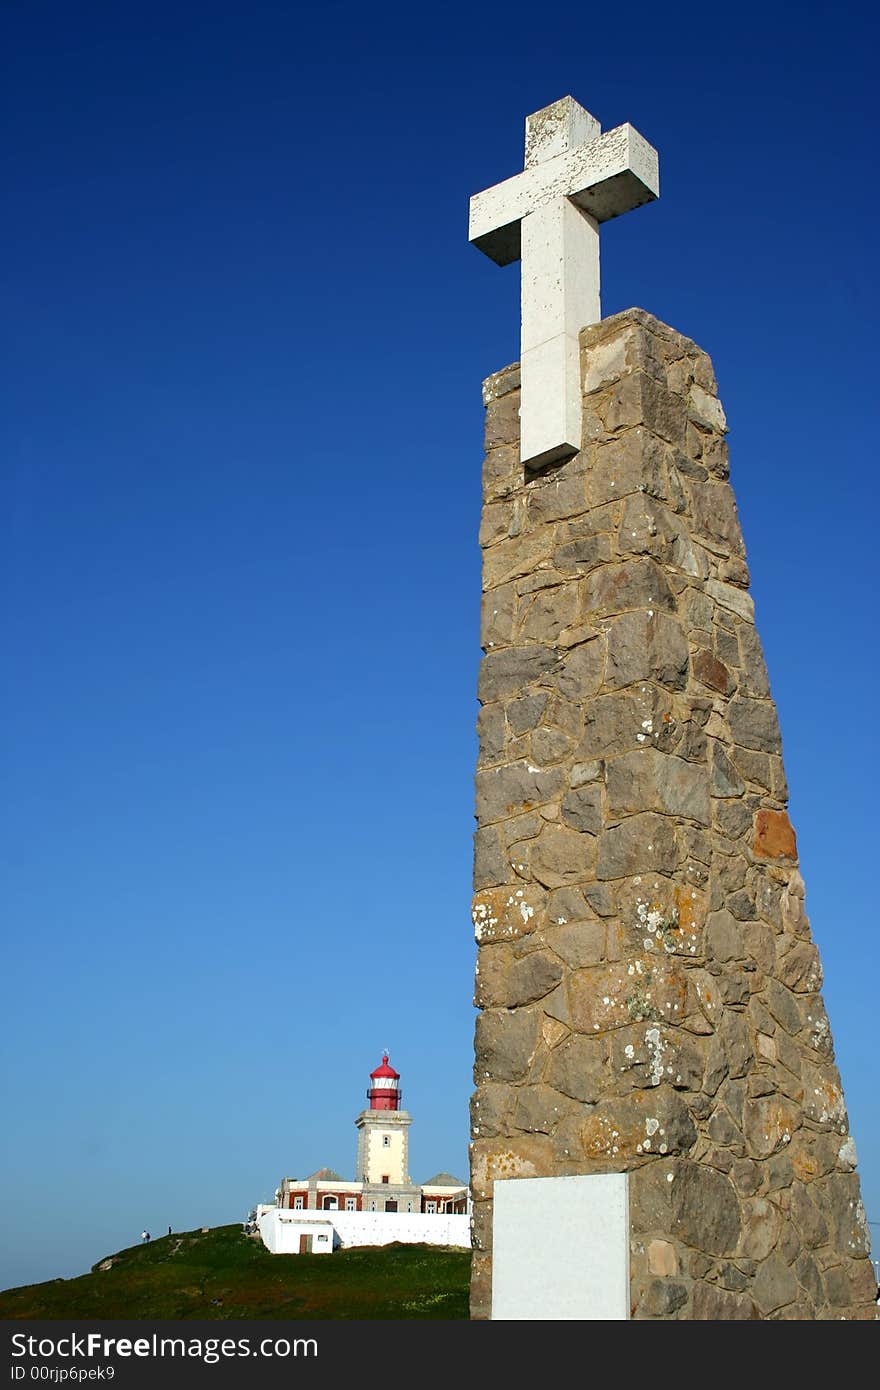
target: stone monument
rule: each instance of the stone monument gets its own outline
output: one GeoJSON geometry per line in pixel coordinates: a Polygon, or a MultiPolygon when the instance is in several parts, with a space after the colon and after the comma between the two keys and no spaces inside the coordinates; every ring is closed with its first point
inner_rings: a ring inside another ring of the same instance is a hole
{"type": "Polygon", "coordinates": [[[478,945],[475,1091],[472,1104],[473,1316],[477,1318],[873,1318],[876,1288],[845,1106],[820,991],[821,967],[805,912],[776,715],[753,614],[743,540],[728,476],[726,424],[710,360],[696,344],[638,308],[600,320],[598,224],[659,194],[656,152],[628,125],[602,136],[595,119],[567,97],[527,119],[525,171],[471,200],[471,240],[501,265],[522,257],[523,360],[487,379],[482,543],[484,581],[473,918],[478,945]]]}

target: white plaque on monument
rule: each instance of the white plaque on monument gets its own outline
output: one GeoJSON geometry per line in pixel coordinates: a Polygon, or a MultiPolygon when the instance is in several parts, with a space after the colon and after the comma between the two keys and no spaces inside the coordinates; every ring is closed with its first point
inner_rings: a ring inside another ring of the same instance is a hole
{"type": "Polygon", "coordinates": [[[630,1315],[628,1177],[623,1173],[499,1180],[494,1182],[492,1320],[626,1320],[630,1315]]]}

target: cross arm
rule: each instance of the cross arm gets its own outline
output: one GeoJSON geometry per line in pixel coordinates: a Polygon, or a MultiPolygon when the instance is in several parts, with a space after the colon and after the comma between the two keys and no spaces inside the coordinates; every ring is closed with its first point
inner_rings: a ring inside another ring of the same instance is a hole
{"type": "Polygon", "coordinates": [[[628,122],[593,140],[536,165],[470,198],[469,240],[500,266],[520,259],[520,225],[522,217],[560,197],[566,197],[600,223],[659,197],[659,163],[657,151],[628,122]]]}

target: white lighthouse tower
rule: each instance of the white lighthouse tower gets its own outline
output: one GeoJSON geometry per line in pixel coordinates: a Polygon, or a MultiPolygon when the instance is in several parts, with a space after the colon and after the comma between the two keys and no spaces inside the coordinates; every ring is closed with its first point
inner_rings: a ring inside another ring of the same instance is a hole
{"type": "Polygon", "coordinates": [[[412,1117],[401,1108],[400,1075],[391,1065],[386,1051],[379,1066],[370,1073],[370,1084],[367,1094],[369,1108],[361,1112],[355,1120],[358,1136],[356,1180],[364,1184],[363,1207],[367,1210],[416,1212],[420,1210],[420,1190],[412,1185],[408,1167],[408,1131],[412,1117]]]}

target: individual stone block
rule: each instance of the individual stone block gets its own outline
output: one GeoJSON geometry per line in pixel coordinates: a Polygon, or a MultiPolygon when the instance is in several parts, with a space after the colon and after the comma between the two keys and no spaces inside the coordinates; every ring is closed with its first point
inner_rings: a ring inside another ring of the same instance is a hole
{"type": "Polygon", "coordinates": [[[635,1159],[646,1153],[655,1152],[662,1156],[688,1153],[695,1142],[697,1131],[686,1104],[680,1095],[665,1086],[657,1091],[635,1092],[623,1097],[601,1100],[581,1122],[579,1136],[582,1151],[586,1158],[599,1161],[635,1159]]]}
{"type": "MultiPolygon", "coordinates": [[[[541,830],[545,819],[542,808],[510,817],[502,822],[500,830],[501,836],[511,856],[521,843],[535,838],[541,830]]],[[[550,803],[551,814],[555,803],[550,803]]]]}
{"type": "Polygon", "coordinates": [[[642,1022],[666,1021],[675,1023],[683,1020],[687,1006],[687,980],[681,966],[670,961],[643,956],[590,970],[574,971],[569,978],[569,996],[571,1008],[571,1026],[579,1033],[596,1034],[642,1022]]]}
{"type": "Polygon", "coordinates": [[[541,769],[525,761],[483,770],[477,774],[477,817],[482,824],[505,818],[532,807],[562,793],[567,780],[564,771],[558,768],[541,769]]]}
{"type": "Polygon", "coordinates": [[[531,870],[535,878],[549,889],[582,881],[593,875],[596,859],[596,837],[569,829],[564,826],[548,825],[541,832],[532,849],[530,858],[531,870]]]}
{"type": "Polygon", "coordinates": [[[779,1024],[791,1035],[799,1033],[805,1021],[796,998],[788,989],[774,978],[767,981],[763,994],[763,997],[769,1011],[779,1024]]]}
{"type": "Polygon", "coordinates": [[[614,620],[608,631],[607,683],[613,687],[623,687],[634,683],[655,680],[672,689],[682,689],[686,686],[689,656],[688,644],[681,624],[674,618],[660,610],[643,609],[626,613],[614,620]]]}
{"type": "Polygon", "coordinates": [[[493,827],[486,827],[477,830],[474,836],[474,888],[480,889],[507,883],[508,867],[497,829],[493,827]]]}
{"type": "MultiPolygon", "coordinates": [[[[740,654],[737,636],[726,628],[720,625],[715,628],[714,635],[714,644],[717,657],[725,664],[729,671],[740,672],[740,654]]],[[[722,690],[721,693],[727,694],[730,690],[722,690]]],[[[753,632],[755,630],[750,628],[748,630],[753,632]]]]}
{"type": "Polygon", "coordinates": [[[541,727],[535,730],[532,735],[531,742],[531,749],[534,760],[542,767],[557,763],[570,753],[574,745],[575,739],[571,736],[558,729],[541,727]]]}
{"type": "Polygon", "coordinates": [[[551,726],[564,732],[574,738],[579,736],[582,732],[584,715],[583,706],[580,702],[568,700],[558,693],[554,693],[550,698],[542,721],[544,725],[551,726]]]}
{"type": "Polygon", "coordinates": [[[733,492],[728,483],[714,481],[700,482],[692,479],[688,485],[692,516],[696,524],[697,535],[713,547],[719,547],[738,556],[745,554],[733,492]]]}
{"type": "Polygon", "coordinates": [[[561,925],[570,922],[578,922],[582,919],[592,919],[593,915],[580,888],[568,887],[561,887],[549,893],[547,901],[547,917],[549,922],[561,925]]]}
{"type": "Polygon", "coordinates": [[[602,639],[596,639],[579,646],[560,663],[555,674],[556,684],[561,695],[568,700],[583,701],[596,694],[602,683],[605,661],[605,647],[602,639]]]}
{"type": "Polygon", "coordinates": [[[483,498],[488,502],[511,497],[517,493],[521,485],[521,470],[516,446],[502,446],[494,449],[485,455],[482,473],[483,498]]]}
{"type": "Polygon", "coordinates": [[[623,816],[643,810],[662,812],[667,815],[692,819],[707,826],[710,821],[709,782],[707,769],[688,762],[681,758],[648,747],[620,755],[608,761],[606,768],[606,789],[609,814],[613,817],[623,816]]]}
{"type": "Polygon", "coordinates": [[[672,1315],[688,1301],[688,1288],[684,1283],[666,1279],[656,1279],[649,1282],[638,1296],[634,1313],[635,1317],[661,1318],[672,1315]]]}
{"type": "Polygon", "coordinates": [[[553,527],[545,526],[539,530],[502,540],[485,551],[483,566],[485,588],[490,589],[515,578],[531,572],[543,562],[548,561],[553,549],[554,536],[553,527]]]}
{"type": "Polygon", "coordinates": [[[777,754],[780,749],[780,735],[775,707],[771,702],[738,695],[729,702],[727,715],[735,742],[747,749],[753,749],[777,754]]]}
{"type": "Polygon", "coordinates": [[[552,559],[554,567],[564,575],[574,574],[583,575],[606,563],[611,559],[612,549],[610,537],[606,535],[588,535],[566,540],[553,551],[552,559]]]}
{"type": "MultiPolygon", "coordinates": [[[[519,442],[519,417],[520,401],[518,385],[514,389],[511,378],[506,382],[498,381],[499,390],[504,393],[491,397],[491,408],[486,411],[485,447],[487,454],[499,446],[519,442]]],[[[499,373],[496,378],[501,378],[503,374],[499,373]]]]}
{"type": "Polygon", "coordinates": [[[767,1158],[787,1145],[800,1124],[800,1116],[793,1104],[772,1095],[746,1102],[744,1110],[744,1131],[751,1155],[758,1158],[767,1158]]]}
{"type": "Polygon", "coordinates": [[[607,1071],[604,1045],[598,1040],[580,1036],[574,1036],[553,1050],[548,1066],[547,1079],[550,1085],[572,1099],[591,1104],[599,1100],[606,1086],[607,1071]]]}
{"type": "Polygon", "coordinates": [[[641,428],[637,428],[597,444],[592,454],[591,465],[586,476],[587,499],[591,508],[596,508],[633,493],[645,491],[658,498],[665,498],[669,490],[667,463],[670,453],[668,446],[641,428]]]}
{"type": "Polygon", "coordinates": [[[497,944],[482,948],[479,954],[476,979],[475,1002],[479,1008],[502,1008],[511,1009],[534,1002],[551,992],[562,979],[564,971],[563,963],[548,951],[535,950],[519,960],[514,954],[511,947],[497,944]]]}
{"type": "Polygon", "coordinates": [[[700,955],[706,908],[705,896],[698,888],[684,886],[658,874],[639,874],[622,883],[617,893],[618,938],[623,956],[648,950],[656,950],[668,954],[681,954],[691,958],[700,955]]]}
{"type": "Polygon", "coordinates": [[[527,492],[529,525],[534,526],[580,514],[587,510],[586,469],[580,468],[575,472],[571,464],[553,472],[549,478],[536,480],[530,484],[527,492]]]}
{"type": "Polygon", "coordinates": [[[480,764],[489,763],[500,758],[505,750],[507,739],[507,728],[503,707],[498,704],[484,706],[478,714],[477,729],[480,744],[480,764]]]}
{"type": "MultiPolygon", "coordinates": [[[[735,766],[722,747],[716,743],[712,748],[710,789],[713,796],[724,798],[740,797],[745,790],[745,783],[739,775],[735,766]]],[[[750,822],[750,818],[746,809],[745,820],[737,831],[737,834],[742,833],[750,822]]]]}
{"type": "Polygon", "coordinates": [[[770,685],[760,640],[753,626],[749,623],[741,625],[738,631],[738,639],[740,651],[740,663],[742,671],[742,689],[745,694],[766,698],[770,696],[770,685]]]}
{"type": "Polygon", "coordinates": [[[618,1076],[635,1088],[653,1088],[665,1083],[676,1090],[699,1091],[702,1085],[705,1066],[704,1059],[693,1040],[683,1036],[675,1028],[649,1021],[626,1026],[614,1032],[610,1040],[610,1065],[618,1076]]]}
{"type": "Polygon", "coordinates": [[[726,432],[727,424],[723,408],[717,398],[695,383],[690,390],[688,398],[688,412],[689,418],[702,427],[720,433],[726,432]]]}
{"type": "Polygon", "coordinates": [[[551,648],[540,645],[530,645],[488,653],[481,663],[478,692],[480,701],[484,704],[506,696],[522,694],[527,685],[537,680],[554,666],[557,657],[551,648]]]}
{"type": "MultiPolygon", "coordinates": [[[[580,515],[563,520],[555,527],[559,546],[574,541],[604,536],[609,542],[613,542],[615,533],[619,527],[623,503],[615,499],[599,505],[590,505],[588,510],[580,515]]],[[[587,472],[588,479],[592,472],[591,468],[587,472]]]]}
{"type": "Polygon", "coordinates": [[[826,1243],[828,1236],[828,1226],[820,1207],[813,1199],[808,1189],[801,1184],[792,1189],[791,1213],[793,1220],[801,1236],[803,1242],[809,1249],[814,1249],[826,1243]]]}
{"type": "Polygon", "coordinates": [[[564,581],[564,577],[550,564],[540,566],[537,570],[510,581],[518,596],[530,595],[543,589],[561,585],[564,581]]]}
{"type": "Polygon", "coordinates": [[[548,692],[543,691],[512,701],[507,708],[507,721],[514,735],[520,735],[537,726],[540,721],[548,699],[548,692]]]}
{"type": "Polygon", "coordinates": [[[565,1117],[578,1109],[577,1104],[557,1090],[543,1083],[517,1088],[512,1121],[514,1128],[529,1133],[541,1133],[550,1134],[565,1117]]]}
{"type": "Polygon", "coordinates": [[[740,1295],[727,1292],[715,1285],[700,1281],[695,1284],[692,1299],[692,1318],[699,1320],[752,1320],[759,1319],[761,1315],[754,1300],[746,1293],[740,1295]]]}
{"type": "Polygon", "coordinates": [[[561,803],[560,814],[563,821],[576,830],[596,835],[602,827],[602,798],[600,788],[594,784],[589,784],[567,792],[561,803]]]}
{"type": "Polygon", "coordinates": [[[514,644],[519,603],[514,584],[500,586],[484,595],[481,604],[480,639],[482,647],[487,652],[496,647],[508,646],[514,644]]]}
{"type": "Polygon", "coordinates": [[[596,337],[602,325],[592,325],[584,335],[584,357],[583,388],[585,393],[592,392],[612,383],[634,368],[640,368],[655,376],[659,374],[661,370],[651,335],[634,325],[604,340],[596,337]]]}
{"type": "MultiPolygon", "coordinates": [[[[672,750],[680,739],[680,730],[673,716],[670,696],[652,684],[639,684],[623,693],[598,696],[586,705],[583,737],[579,750],[580,755],[596,760],[636,749],[649,744],[672,750]]],[[[576,764],[577,776],[589,781],[599,775],[597,762],[576,764]],[[583,769],[597,768],[588,776],[583,769]]]]}
{"type": "Polygon", "coordinates": [[[679,1162],[674,1169],[671,1198],[674,1228],[684,1243],[715,1257],[733,1254],[737,1248],[741,1227],[741,1210],[734,1186],[728,1177],[709,1168],[693,1162],[679,1162]]]}
{"type": "Polygon", "coordinates": [[[794,1274],[780,1254],[771,1254],[760,1265],[755,1277],[750,1286],[751,1295],[765,1317],[787,1304],[793,1303],[798,1294],[798,1285],[794,1274]]]}
{"type": "Polygon", "coordinates": [[[537,642],[546,645],[554,644],[563,628],[571,625],[577,611],[578,596],[576,586],[568,584],[541,591],[533,597],[526,607],[520,624],[519,637],[524,642],[537,642]]]}
{"type": "Polygon", "coordinates": [[[832,1306],[848,1305],[851,1301],[853,1294],[851,1271],[849,1264],[841,1265],[835,1265],[826,1270],[824,1276],[824,1284],[828,1299],[832,1306]]]}
{"type": "Polygon", "coordinates": [[[544,937],[551,948],[571,969],[597,964],[603,960],[605,955],[605,926],[598,920],[573,920],[551,926],[545,930],[544,937]]]}
{"type": "Polygon", "coordinates": [[[753,843],[753,852],[757,858],[773,860],[784,859],[796,860],[797,856],[796,840],[794,831],[785,812],[766,809],[761,809],[756,813],[753,843]]]}
{"type": "Polygon", "coordinates": [[[741,959],[744,953],[743,934],[740,925],[733,917],[729,911],[721,910],[712,913],[708,918],[706,929],[706,943],[707,955],[710,960],[722,964],[741,959]]]}
{"type": "Polygon", "coordinates": [[[605,830],[599,837],[596,876],[601,880],[622,878],[638,872],[652,871],[671,872],[677,861],[678,853],[674,827],[666,817],[648,812],[628,817],[618,825],[605,830]]]}
{"type": "Polygon", "coordinates": [[[488,503],[484,506],[479,535],[480,545],[485,548],[498,540],[516,533],[512,528],[515,524],[516,503],[511,499],[505,499],[488,503]]]}
{"type": "Polygon", "coordinates": [[[680,1265],[675,1245],[667,1241],[655,1239],[649,1242],[646,1249],[648,1267],[652,1274],[663,1276],[676,1276],[680,1271],[680,1265]]]}
{"type": "Polygon", "coordinates": [[[602,917],[614,917],[614,899],[608,883],[586,883],[581,885],[582,893],[592,909],[602,917]]]}
{"type": "Polygon", "coordinates": [[[479,890],[474,895],[472,909],[475,938],[478,943],[516,939],[532,933],[540,923],[547,899],[546,893],[537,884],[526,884],[513,887],[496,887],[479,890]]]}
{"type": "Polygon", "coordinates": [[[677,1239],[694,1250],[715,1258],[734,1255],[739,1242],[742,1222],[740,1203],[733,1183],[730,1178],[692,1159],[673,1157],[636,1170],[631,1176],[631,1211],[634,1231],[642,1233],[675,1231],[677,1239]]]}
{"type": "Polygon", "coordinates": [[[631,609],[643,608],[671,610],[675,608],[675,598],[663,572],[654,560],[648,556],[616,564],[610,564],[592,571],[584,580],[583,611],[592,618],[618,614],[631,609]]]}
{"type": "MultiPolygon", "coordinates": [[[[487,411],[491,411],[496,401],[509,394],[520,389],[520,372],[518,362],[509,365],[490,375],[485,379],[482,385],[482,399],[487,411]]],[[[518,423],[515,427],[516,438],[518,439],[518,423]]]]}
{"type": "Polygon", "coordinates": [[[491,1082],[478,1086],[471,1098],[470,1109],[472,1134],[490,1137],[506,1131],[508,1112],[511,1104],[512,1090],[509,1085],[491,1082]]]}
{"type": "Polygon", "coordinates": [[[618,548],[621,553],[648,553],[666,566],[680,569],[688,575],[705,578],[709,571],[709,562],[701,547],[695,545],[683,522],[672,510],[645,493],[641,492],[626,498],[618,539],[618,548]]]}
{"type": "Polygon", "coordinates": [[[719,580],[707,579],[704,586],[706,594],[713,599],[724,609],[728,610],[750,623],[754,623],[754,603],[750,596],[741,589],[730,584],[719,580]]]}
{"type": "MultiPolygon", "coordinates": [[[[772,790],[772,762],[769,754],[742,747],[734,747],[733,754],[736,766],[748,783],[757,786],[765,793],[770,794],[772,790]]],[[[758,808],[758,800],[753,798],[753,805],[755,812],[758,808]]]]}
{"type": "Polygon", "coordinates": [[[700,457],[712,475],[722,480],[728,479],[730,471],[728,446],[725,440],[721,438],[708,438],[704,436],[701,441],[700,457]]]}
{"type": "Polygon", "coordinates": [[[782,984],[793,991],[813,994],[822,986],[822,970],[817,949],[813,943],[799,942],[780,961],[777,974],[782,984]]]}
{"type": "Polygon", "coordinates": [[[475,1081],[515,1081],[523,1077],[534,1053],[539,1037],[539,1016],[536,1012],[520,1010],[515,1012],[493,1010],[479,1014],[476,1023],[475,1048],[475,1081]]]}
{"type": "Polygon", "coordinates": [[[685,441],[686,409],[680,397],[665,389],[651,376],[636,370],[622,379],[614,390],[604,413],[605,428],[610,432],[642,425],[672,445],[682,447],[685,441]]]}
{"type": "Polygon", "coordinates": [[[735,686],[730,671],[712,652],[699,648],[693,655],[691,664],[694,674],[701,683],[723,695],[729,695],[735,686]]]}
{"type": "Polygon", "coordinates": [[[816,1199],[821,1201],[829,1224],[836,1249],[849,1255],[867,1255],[870,1243],[864,1207],[861,1198],[858,1177],[854,1172],[831,1174],[820,1183],[816,1199]]]}
{"type": "Polygon", "coordinates": [[[593,639],[599,635],[597,631],[592,624],[584,623],[575,623],[562,629],[557,638],[556,644],[558,648],[566,649],[578,646],[593,639]]]}
{"type": "MultiPolygon", "coordinates": [[[[743,589],[747,589],[750,582],[750,572],[744,559],[737,555],[722,555],[719,563],[718,574],[720,580],[737,586],[743,589]]],[[[716,553],[721,553],[720,547],[715,546],[716,553]]]]}

